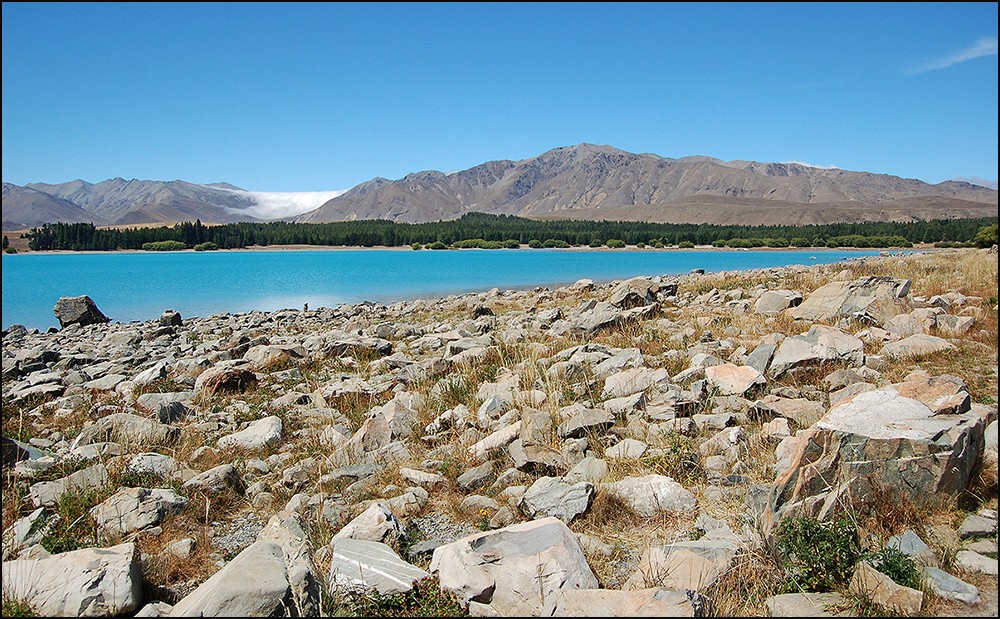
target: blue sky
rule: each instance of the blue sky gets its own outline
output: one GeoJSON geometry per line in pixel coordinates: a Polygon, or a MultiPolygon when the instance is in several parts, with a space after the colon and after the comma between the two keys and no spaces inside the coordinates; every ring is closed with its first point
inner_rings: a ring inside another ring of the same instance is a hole
{"type": "Polygon", "coordinates": [[[706,155],[726,160],[793,161],[916,178],[933,183],[956,177],[995,185],[998,176],[997,3],[769,3],[343,4],[4,3],[2,10],[2,178],[11,183],[97,181],[113,177],[229,183],[263,193],[343,190],[377,176],[393,179],[421,170],[457,171],[489,160],[530,158],[552,148],[587,142],[669,157],[706,155]]]}

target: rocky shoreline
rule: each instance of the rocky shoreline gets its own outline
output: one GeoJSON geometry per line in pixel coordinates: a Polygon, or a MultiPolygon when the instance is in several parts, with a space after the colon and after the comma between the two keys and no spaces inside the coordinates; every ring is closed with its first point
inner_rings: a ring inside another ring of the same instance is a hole
{"type": "Polygon", "coordinates": [[[3,598],[39,614],[70,616],[299,616],[358,611],[357,600],[407,594],[452,609],[479,616],[793,615],[878,608],[898,614],[988,615],[997,613],[997,256],[995,248],[865,258],[841,264],[629,279],[598,285],[586,279],[562,288],[481,292],[438,299],[186,318],[168,309],[157,321],[112,323],[87,298],[61,299],[55,310],[63,329],[45,334],[14,326],[3,332],[3,598]],[[821,591],[788,593],[795,568],[776,548],[786,522],[801,518],[828,524],[848,515],[855,522],[862,551],[896,548],[920,566],[921,585],[907,588],[860,558],[845,581],[821,591]]]}

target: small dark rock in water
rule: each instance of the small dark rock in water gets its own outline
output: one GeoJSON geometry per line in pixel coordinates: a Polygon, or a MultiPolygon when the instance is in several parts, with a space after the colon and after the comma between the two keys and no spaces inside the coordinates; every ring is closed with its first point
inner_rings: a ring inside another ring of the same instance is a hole
{"type": "Polygon", "coordinates": [[[61,297],[57,302],[53,311],[62,328],[75,324],[83,326],[94,324],[107,323],[111,320],[100,311],[93,300],[87,295],[76,297],[61,297]]]}
{"type": "Polygon", "coordinates": [[[159,324],[163,326],[182,326],[182,319],[181,314],[171,309],[168,309],[163,312],[159,319],[159,324]]]}

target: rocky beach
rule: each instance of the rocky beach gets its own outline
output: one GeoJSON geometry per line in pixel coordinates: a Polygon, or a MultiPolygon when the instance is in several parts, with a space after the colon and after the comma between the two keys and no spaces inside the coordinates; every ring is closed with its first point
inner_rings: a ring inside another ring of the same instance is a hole
{"type": "Polygon", "coordinates": [[[997,615],[997,246],[866,257],[838,264],[635,278],[600,284],[585,279],[564,287],[485,291],[436,299],[188,317],[166,308],[159,320],[116,324],[87,297],[65,298],[53,309],[62,327],[43,333],[15,325],[3,332],[3,615],[94,616],[315,616],[319,615],[650,616],[997,615]]]}

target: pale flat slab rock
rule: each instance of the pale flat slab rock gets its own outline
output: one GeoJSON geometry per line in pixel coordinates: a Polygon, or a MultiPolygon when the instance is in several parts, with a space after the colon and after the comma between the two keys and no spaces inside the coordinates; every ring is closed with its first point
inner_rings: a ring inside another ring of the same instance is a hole
{"type": "Polygon", "coordinates": [[[984,573],[995,577],[998,576],[998,564],[996,559],[992,559],[972,550],[965,549],[958,552],[955,558],[955,565],[959,568],[966,571],[984,573]]]}
{"type": "Polygon", "coordinates": [[[332,550],[328,582],[333,590],[375,590],[382,594],[393,593],[404,593],[412,589],[414,581],[429,577],[429,573],[403,560],[386,544],[368,540],[341,538],[333,541],[330,546],[332,550]]]}
{"type": "Polygon", "coordinates": [[[65,477],[49,482],[39,482],[29,487],[29,494],[35,507],[52,507],[57,504],[61,495],[67,492],[80,492],[92,488],[97,488],[107,483],[108,475],[106,467],[101,463],[77,471],[65,477]]]}
{"type": "Polygon", "coordinates": [[[847,611],[833,612],[833,609],[846,607],[847,600],[842,594],[835,592],[831,593],[795,593],[785,594],[769,597],[766,601],[766,606],[771,617],[820,617],[851,616],[847,611]]]}
{"type": "Polygon", "coordinates": [[[808,331],[802,334],[785,338],[775,352],[768,369],[768,376],[778,377],[793,368],[835,362],[847,363],[851,366],[861,366],[864,361],[864,344],[862,340],[842,330],[823,325],[813,325],[808,331]]]}
{"type": "Polygon", "coordinates": [[[715,388],[720,395],[741,395],[755,386],[765,384],[766,380],[762,373],[753,367],[745,366],[739,366],[729,363],[704,368],[706,380],[710,386],[715,388]]]}
{"type": "Polygon", "coordinates": [[[126,447],[146,447],[170,444],[179,437],[180,432],[178,428],[149,419],[128,413],[113,413],[98,420],[90,426],[83,429],[71,445],[72,450],[84,445],[103,442],[116,442],[126,447]]]}
{"type": "Polygon", "coordinates": [[[697,509],[697,500],[693,494],[671,478],[666,476],[653,474],[641,477],[627,477],[616,482],[600,485],[598,491],[611,493],[621,499],[642,517],[651,517],[663,511],[690,513],[697,509]]]}
{"type": "Polygon", "coordinates": [[[541,616],[570,617],[701,617],[704,601],[700,596],[684,591],[670,590],[660,587],[641,590],[626,591],[603,589],[568,589],[561,591],[555,599],[547,602],[541,612],[541,616]]]}
{"type": "Polygon", "coordinates": [[[558,518],[548,517],[469,536],[434,549],[430,572],[439,576],[442,589],[451,591],[463,600],[490,606],[492,610],[503,616],[537,616],[545,601],[554,598],[559,591],[567,589],[597,589],[599,584],[587,562],[576,535],[558,518]]]}
{"type": "Polygon", "coordinates": [[[791,317],[798,320],[829,321],[844,317],[865,317],[881,324],[893,316],[902,313],[907,313],[912,310],[912,302],[907,298],[912,283],[910,280],[880,276],[867,276],[849,282],[839,281],[831,282],[810,293],[802,303],[788,311],[791,317]]]}
{"type": "Polygon", "coordinates": [[[541,477],[530,486],[522,497],[519,504],[520,508],[529,518],[556,517],[568,524],[577,517],[585,513],[590,506],[595,496],[595,489],[593,484],[587,481],[569,482],[560,477],[541,477]]]}
{"type": "Polygon", "coordinates": [[[218,441],[218,447],[225,450],[234,449],[240,449],[250,451],[276,446],[280,443],[282,432],[282,420],[276,416],[269,416],[250,423],[245,429],[235,433],[221,437],[218,441]]]}
{"type": "Polygon", "coordinates": [[[493,451],[505,447],[515,440],[519,438],[521,429],[521,420],[499,429],[469,447],[468,451],[475,459],[483,459],[493,451]]]}
{"type": "Polygon", "coordinates": [[[602,392],[602,398],[614,398],[627,396],[644,391],[655,384],[667,381],[670,377],[669,372],[664,368],[654,369],[641,367],[624,370],[613,374],[606,379],[602,392]]]}
{"type": "Polygon", "coordinates": [[[106,548],[90,548],[66,552],[39,559],[23,559],[2,562],[3,595],[25,603],[40,616],[72,617],[85,616],[117,616],[136,610],[142,600],[142,580],[138,549],[132,542],[106,548]]]}
{"type": "Polygon", "coordinates": [[[923,592],[912,588],[897,584],[887,575],[880,572],[865,561],[860,561],[856,566],[849,585],[849,590],[857,595],[866,597],[877,604],[903,616],[911,616],[920,611],[923,601],[923,592]]]}
{"type": "Polygon", "coordinates": [[[699,591],[711,586],[730,568],[739,550],[739,545],[730,539],[701,539],[648,548],[640,558],[638,567],[622,588],[629,590],[658,586],[668,589],[699,591]]]}
{"type": "Polygon", "coordinates": [[[898,341],[887,344],[883,347],[880,354],[887,357],[898,358],[910,358],[921,357],[952,350],[956,347],[946,340],[940,337],[922,334],[915,334],[898,341]]]}
{"type": "Polygon", "coordinates": [[[156,526],[171,514],[179,513],[188,505],[188,499],[168,489],[124,488],[90,510],[100,532],[113,535],[125,535],[156,526]]]}

